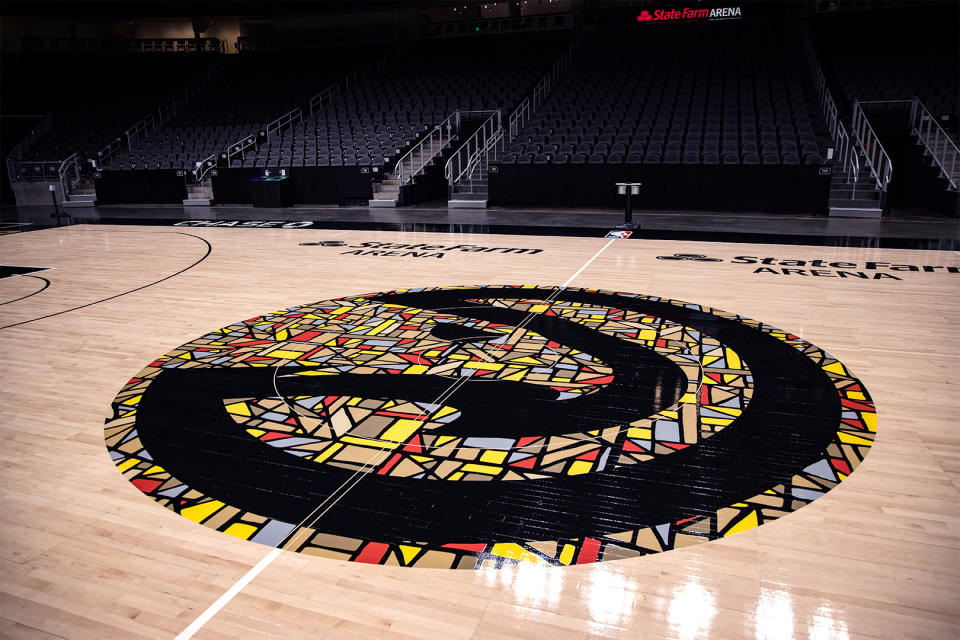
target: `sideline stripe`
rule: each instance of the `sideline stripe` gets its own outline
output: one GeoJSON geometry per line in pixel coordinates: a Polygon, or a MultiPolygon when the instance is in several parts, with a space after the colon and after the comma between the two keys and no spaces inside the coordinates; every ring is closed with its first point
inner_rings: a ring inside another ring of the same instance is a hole
{"type": "Polygon", "coordinates": [[[585,263],[566,281],[560,286],[566,287],[600,255],[614,242],[618,239],[616,238],[611,238],[606,245],[605,245],[599,250],[585,263]]]}
{"type": "Polygon", "coordinates": [[[201,628],[238,593],[244,588],[278,556],[283,552],[282,548],[276,546],[242,577],[224,593],[209,607],[188,626],[184,631],[177,635],[175,640],[188,640],[201,628]]]}
{"type": "MultiPolygon", "coordinates": [[[[373,455],[367,463],[323,501],[283,540],[266,554],[262,559],[194,620],[186,629],[176,636],[175,640],[188,640],[233,599],[241,591],[283,552],[282,546],[294,532],[300,529],[310,520],[311,527],[351,489],[362,479],[364,469],[368,467],[379,454],[386,450],[386,446],[373,455]],[[314,518],[315,513],[328,502],[327,506],[314,518]],[[331,501],[334,496],[338,497],[331,501]]],[[[551,297],[555,298],[559,293],[561,288],[565,288],[592,263],[617,239],[613,237],[573,274],[551,297]]],[[[470,377],[464,377],[457,380],[446,390],[441,395],[435,405],[444,401],[461,386],[468,381],[470,377]]],[[[518,329],[527,323],[522,321],[518,329]]]]}

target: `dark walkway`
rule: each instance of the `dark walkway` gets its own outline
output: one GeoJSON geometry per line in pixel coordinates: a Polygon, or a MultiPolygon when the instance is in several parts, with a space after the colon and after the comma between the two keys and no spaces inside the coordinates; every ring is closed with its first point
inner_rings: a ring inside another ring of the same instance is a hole
{"type": "MultiPolygon", "coordinates": [[[[183,207],[177,205],[111,206],[71,210],[70,219],[52,217],[52,207],[5,207],[0,210],[0,231],[27,230],[73,223],[109,224],[170,225],[192,221],[197,226],[254,226],[253,221],[269,222],[273,229],[286,223],[290,228],[324,228],[378,230],[418,230],[423,231],[602,237],[623,220],[622,212],[610,210],[523,209],[450,210],[439,205],[391,209],[359,207],[293,207],[282,209],[268,209],[243,206],[183,207]]],[[[691,211],[638,211],[633,217],[642,227],[632,235],[637,238],[735,242],[960,250],[960,220],[938,217],[920,212],[901,211],[882,219],[861,219],[775,214],[746,214],[691,211]]]]}

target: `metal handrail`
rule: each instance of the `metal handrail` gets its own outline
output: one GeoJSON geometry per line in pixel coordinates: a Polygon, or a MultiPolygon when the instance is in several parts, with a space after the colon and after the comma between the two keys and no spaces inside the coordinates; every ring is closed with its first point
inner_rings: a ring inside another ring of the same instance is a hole
{"type": "Polygon", "coordinates": [[[497,18],[486,18],[470,21],[455,21],[439,23],[434,23],[418,26],[416,35],[417,39],[480,37],[488,35],[507,34],[514,34],[522,32],[563,30],[575,28],[576,20],[573,13],[552,14],[497,18]]]}
{"type": "Polygon", "coordinates": [[[420,173],[436,154],[448,146],[454,136],[458,133],[460,128],[461,112],[457,110],[435,127],[405,154],[399,159],[394,168],[394,174],[401,185],[408,183],[413,177],[420,173]]]}
{"type": "Polygon", "coordinates": [[[513,140],[543,103],[553,88],[558,82],[570,64],[580,44],[579,34],[535,86],[531,94],[522,101],[509,116],[507,129],[503,127],[502,114],[499,110],[493,113],[450,159],[445,168],[445,174],[451,191],[465,178],[472,179],[478,170],[482,176],[491,162],[497,160],[504,150],[506,142],[513,140]]]}
{"type": "Polygon", "coordinates": [[[21,180],[21,177],[19,173],[19,164],[14,155],[14,152],[18,151],[22,151],[17,147],[21,146],[19,144],[14,147],[14,151],[9,154],[6,159],[7,170],[9,179],[12,182],[17,182],[21,180]]]}
{"type": "Polygon", "coordinates": [[[848,184],[853,184],[851,195],[851,199],[855,198],[857,183],[859,179],[860,166],[859,155],[853,148],[850,143],[850,139],[845,126],[840,121],[836,121],[836,126],[837,130],[835,138],[836,151],[835,158],[835,164],[838,164],[844,174],[848,184]]]}
{"type": "Polygon", "coordinates": [[[40,119],[37,125],[28,135],[12,148],[6,159],[9,179],[13,182],[22,180],[22,176],[20,172],[20,164],[25,154],[29,150],[36,138],[50,130],[52,126],[52,120],[51,115],[47,114],[43,116],[23,116],[26,117],[36,117],[40,119]]]}
{"type": "Polygon", "coordinates": [[[91,53],[194,53],[198,52],[225,53],[225,42],[213,37],[197,38],[83,38],[36,36],[26,36],[21,39],[21,46],[24,52],[46,52],[59,53],[68,52],[91,53]]]}
{"type": "Polygon", "coordinates": [[[843,173],[847,183],[852,185],[850,195],[850,199],[855,199],[859,179],[860,167],[860,163],[859,154],[850,143],[850,139],[846,129],[842,122],[837,121],[836,147],[835,164],[839,165],[843,173]]]}
{"type": "Polygon", "coordinates": [[[508,141],[512,141],[516,138],[520,131],[531,118],[530,98],[526,97],[509,117],[507,137],[508,141]]]}
{"type": "Polygon", "coordinates": [[[303,118],[303,113],[302,109],[298,107],[280,116],[266,126],[265,130],[268,137],[273,133],[281,131],[295,122],[302,122],[303,118]]]}
{"type": "Polygon", "coordinates": [[[488,151],[491,141],[498,133],[502,136],[501,110],[493,111],[471,112],[477,114],[489,114],[478,129],[464,142],[450,158],[445,165],[444,174],[451,187],[458,182],[474,168],[482,154],[488,151]]]}
{"type": "Polygon", "coordinates": [[[217,153],[215,153],[197,162],[195,167],[192,171],[192,173],[196,182],[201,182],[216,165],[217,153]]]}
{"type": "Polygon", "coordinates": [[[73,182],[79,179],[79,158],[77,153],[73,153],[67,158],[61,162],[58,168],[58,177],[64,198],[72,191],[73,182]]]}
{"type": "Polygon", "coordinates": [[[120,138],[116,138],[97,152],[97,156],[96,167],[98,170],[103,168],[105,162],[106,162],[123,148],[122,139],[120,138]]]}
{"type": "Polygon", "coordinates": [[[870,168],[871,175],[875,180],[877,188],[882,192],[886,192],[892,178],[893,167],[889,156],[883,147],[878,137],[866,117],[862,107],[863,102],[855,101],[853,112],[853,122],[852,129],[854,137],[864,155],[865,164],[870,168]]]}
{"type": "Polygon", "coordinates": [[[124,131],[124,135],[126,139],[128,148],[132,148],[135,141],[139,142],[140,135],[145,134],[157,128],[155,114],[151,113],[146,116],[124,131]]]}
{"type": "Polygon", "coordinates": [[[850,138],[839,116],[839,110],[829,88],[826,77],[817,57],[815,48],[808,32],[805,28],[802,33],[808,64],[813,75],[819,102],[827,123],[829,133],[835,149],[835,164],[839,164],[841,170],[847,173],[849,180],[850,166],[853,161],[857,161],[857,168],[855,173],[859,173],[859,160],[856,153],[850,154],[850,138]]]}
{"type": "Polygon", "coordinates": [[[314,111],[328,103],[335,97],[340,95],[340,88],[338,84],[333,84],[311,98],[308,104],[308,111],[309,115],[313,115],[314,111]]]}
{"type": "Polygon", "coordinates": [[[223,72],[223,63],[219,60],[207,66],[203,72],[194,77],[178,90],[168,97],[147,115],[127,129],[124,133],[128,148],[132,148],[134,141],[139,141],[140,136],[163,126],[171,121],[183,108],[189,104],[205,89],[212,85],[217,77],[223,72]]]}
{"type": "MultiPolygon", "coordinates": [[[[335,97],[340,95],[341,91],[339,84],[332,84],[311,98],[306,105],[308,115],[312,115],[319,108],[328,103],[335,97]]],[[[296,108],[280,116],[266,126],[265,131],[268,136],[272,133],[279,131],[295,122],[302,122],[304,117],[303,108],[296,108]]],[[[227,165],[239,155],[242,159],[244,153],[257,143],[257,133],[252,133],[232,143],[225,148],[227,165]]],[[[198,182],[202,181],[211,170],[216,166],[217,158],[221,152],[217,152],[197,162],[192,172],[194,179],[198,182]]],[[[356,71],[343,82],[349,86],[350,78],[354,76],[361,78],[380,69],[385,60],[384,55],[356,71]]]]}
{"type": "MultiPolygon", "coordinates": [[[[296,108],[282,115],[269,123],[263,130],[268,137],[273,133],[280,131],[296,122],[303,122],[303,112],[301,108],[296,108]]],[[[242,159],[245,151],[257,144],[258,134],[252,133],[226,147],[226,162],[228,166],[234,158],[238,156],[242,159]]],[[[217,152],[197,162],[196,166],[192,171],[197,182],[201,182],[216,165],[217,157],[221,152],[217,152]]]]}
{"type": "Polygon", "coordinates": [[[951,190],[956,191],[960,190],[960,180],[957,176],[957,171],[960,166],[960,150],[940,124],[918,98],[914,97],[910,115],[911,133],[917,137],[932,157],[940,169],[942,176],[948,181],[951,190]],[[949,171],[947,167],[947,160],[949,154],[949,171]]]}
{"type": "Polygon", "coordinates": [[[506,140],[511,141],[516,137],[532,116],[542,105],[548,95],[572,62],[573,57],[579,48],[581,35],[577,34],[572,40],[570,45],[553,64],[550,69],[535,86],[530,96],[526,97],[514,111],[508,120],[509,128],[506,140]]]}

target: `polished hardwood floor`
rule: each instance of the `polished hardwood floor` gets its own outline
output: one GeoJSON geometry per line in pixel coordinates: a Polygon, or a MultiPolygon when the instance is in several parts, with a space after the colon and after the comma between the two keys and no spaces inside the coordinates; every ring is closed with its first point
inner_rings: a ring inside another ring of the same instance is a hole
{"type": "Polygon", "coordinates": [[[960,344],[960,272],[957,252],[531,236],[505,236],[354,231],[80,225],[0,236],[0,264],[48,268],[0,280],[0,444],[0,638],[174,638],[270,553],[269,548],[204,528],[157,505],[124,479],[106,453],[103,422],[119,389],[149,361],[209,330],[269,311],[345,295],[424,286],[507,283],[596,287],[686,300],[755,318],[803,337],[849,365],[876,401],[879,423],[875,447],[846,482],[797,512],[728,538],[644,557],[558,568],[520,565],[471,572],[367,565],[283,551],[190,635],[196,638],[474,638],[695,638],[820,639],[960,637],[960,399],[956,375],[960,344]],[[537,253],[449,252],[442,258],[345,254],[349,248],[308,244],[335,240],[542,249],[537,253]],[[867,268],[867,262],[916,265],[920,271],[867,268]],[[657,259],[677,254],[701,254],[723,262],[657,259]],[[732,262],[739,255],[776,264],[732,262]],[[864,272],[869,278],[837,276],[836,271],[864,272]]]}

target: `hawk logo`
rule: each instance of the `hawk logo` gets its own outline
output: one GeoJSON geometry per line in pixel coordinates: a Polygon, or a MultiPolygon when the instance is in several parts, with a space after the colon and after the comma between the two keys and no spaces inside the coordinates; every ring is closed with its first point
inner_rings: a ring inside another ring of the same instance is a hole
{"type": "Polygon", "coordinates": [[[416,288],[341,297],[273,311],[206,332],[146,364],[119,392],[105,422],[104,439],[112,461],[130,484],[175,514],[238,538],[313,555],[396,566],[494,569],[522,562],[560,567],[655,553],[739,533],[792,512],[829,491],[853,472],[873,444],[877,415],[866,389],[843,364],[794,334],[730,313],[676,300],[599,289],[526,285],[478,285],[416,288]],[[335,495],[335,509],[317,509],[335,495]]]}
{"type": "Polygon", "coordinates": [[[713,262],[722,262],[722,259],[714,258],[710,258],[702,254],[693,254],[677,253],[672,256],[657,256],[657,259],[663,260],[684,261],[713,262]]]}

